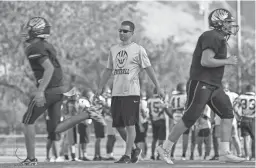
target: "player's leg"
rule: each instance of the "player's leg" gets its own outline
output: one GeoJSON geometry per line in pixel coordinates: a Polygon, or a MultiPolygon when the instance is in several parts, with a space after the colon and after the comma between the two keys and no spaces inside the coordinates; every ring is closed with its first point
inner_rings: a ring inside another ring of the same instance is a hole
{"type": "Polygon", "coordinates": [[[230,149],[230,143],[233,119],[234,117],[232,105],[229,98],[225,93],[222,88],[218,88],[220,89],[215,90],[208,104],[215,113],[222,119],[221,122],[221,134],[220,151],[220,155],[219,160],[222,162],[240,162],[244,161],[244,159],[236,156],[231,153],[230,152],[229,147],[230,149]]]}
{"type": "Polygon", "coordinates": [[[240,139],[238,135],[237,119],[235,118],[233,119],[232,128],[232,142],[236,150],[237,155],[241,157],[242,156],[241,145],[240,139]]]}
{"type": "Polygon", "coordinates": [[[81,160],[85,161],[89,161],[91,160],[86,157],[88,157],[87,154],[87,145],[89,142],[89,130],[88,125],[84,124],[85,123],[80,123],[78,127],[79,127],[80,140],[81,146],[80,146],[81,148],[82,156],[81,160]]]}
{"type": "Polygon", "coordinates": [[[106,160],[115,160],[114,155],[113,157],[113,152],[115,141],[116,143],[116,138],[114,134],[112,135],[108,134],[110,135],[107,135],[107,139],[106,150],[107,156],[106,160]]]}
{"type": "Polygon", "coordinates": [[[196,132],[197,132],[195,127],[197,126],[193,125],[191,131],[192,129],[191,134],[191,149],[190,147],[191,151],[190,160],[194,160],[194,152],[197,141],[197,136],[196,132]]]}
{"type": "Polygon", "coordinates": [[[182,140],[182,160],[186,160],[186,154],[188,146],[189,135],[190,129],[188,129],[183,133],[182,140]]]}
{"type": "Polygon", "coordinates": [[[144,131],[144,135],[143,133],[144,139],[143,145],[144,145],[143,157],[146,158],[147,156],[148,147],[146,139],[148,130],[148,122],[144,122],[146,123],[143,123],[144,131]]]}
{"type": "MultiPolygon", "coordinates": [[[[49,122],[49,127],[48,131],[49,133],[48,140],[49,138],[52,142],[52,149],[54,153],[57,162],[58,161],[63,161],[59,159],[60,147],[61,140],[60,142],[61,135],[57,133],[55,133],[55,130],[57,126],[60,122],[61,115],[61,111],[62,97],[61,97],[59,101],[57,101],[49,106],[48,109],[48,114],[50,119],[49,122]]],[[[52,97],[55,96],[55,95],[52,95],[52,97]]],[[[59,96],[61,95],[56,95],[57,96],[55,97],[59,96]]]]}
{"type": "Polygon", "coordinates": [[[158,128],[160,127],[156,127],[158,126],[154,123],[157,121],[152,121],[152,125],[151,123],[152,127],[152,135],[153,133],[152,137],[151,152],[151,159],[154,160],[155,160],[155,151],[156,145],[158,138],[158,128]]]}
{"type": "Polygon", "coordinates": [[[204,143],[205,145],[205,151],[204,160],[208,159],[206,158],[209,157],[211,150],[211,134],[210,136],[211,132],[210,128],[207,128],[205,131],[204,143]]]}
{"type": "MultiPolygon", "coordinates": [[[[35,157],[35,124],[34,124],[37,118],[44,113],[47,107],[46,105],[43,107],[37,107],[35,103],[35,101],[31,100],[31,102],[29,103],[27,112],[24,114],[23,118],[24,130],[25,142],[27,153],[27,157],[23,162],[22,160],[21,165],[37,165],[37,160],[35,157]]],[[[47,97],[46,100],[47,102],[47,97]]]]}
{"type": "MultiPolygon", "coordinates": [[[[143,128],[144,130],[142,123],[136,123],[135,125],[136,135],[134,143],[135,143],[136,147],[142,150],[142,153],[143,153],[145,149],[144,147],[145,147],[144,143],[145,141],[144,132],[143,128]]],[[[142,154],[140,155],[142,156],[142,154]]]]}
{"type": "Polygon", "coordinates": [[[104,125],[102,125],[102,124],[98,122],[93,120],[94,126],[95,135],[96,139],[95,144],[95,154],[93,159],[94,161],[98,161],[103,160],[102,156],[101,155],[100,145],[101,143],[101,139],[105,137],[105,133],[104,129],[105,131],[104,125]]]}
{"type": "Polygon", "coordinates": [[[252,140],[251,145],[252,143],[251,150],[251,160],[255,160],[255,118],[252,118],[250,121],[249,127],[251,138],[251,142],[252,140]]]}
{"type": "Polygon", "coordinates": [[[105,120],[101,113],[99,113],[96,111],[89,108],[85,111],[79,111],[79,113],[78,114],[67,119],[59,123],[55,130],[56,133],[60,133],[69,129],[70,128],[74,127],[77,124],[87,119],[94,119],[94,120],[99,122],[103,124],[104,126],[106,123],[105,124],[105,120]]]}
{"type": "Polygon", "coordinates": [[[47,139],[46,148],[46,160],[44,161],[49,162],[50,162],[50,150],[52,146],[52,141],[49,139],[47,139]]]}
{"type": "Polygon", "coordinates": [[[198,142],[197,140],[198,144],[197,142],[198,151],[200,159],[202,158],[202,149],[204,138],[202,134],[203,134],[202,131],[202,129],[200,129],[198,133],[198,140],[197,138],[198,142]]]}
{"type": "MultiPolygon", "coordinates": [[[[158,135],[158,145],[161,146],[162,146],[165,140],[166,140],[167,132],[166,124],[166,120],[162,120],[162,119],[158,121],[159,123],[159,127],[157,135],[158,135]]],[[[160,160],[160,156],[158,154],[156,160],[160,160]]]]}
{"type": "Polygon", "coordinates": [[[206,84],[199,81],[189,81],[188,86],[188,98],[185,113],[182,118],[173,128],[169,136],[168,140],[164,142],[163,147],[164,148],[158,147],[157,146],[157,150],[160,154],[163,160],[168,163],[171,164],[173,163],[168,156],[169,156],[170,151],[174,143],[178,141],[179,137],[189,128],[193,125],[200,116],[202,113],[206,103],[207,103],[211,95],[212,91],[212,86],[206,84]]]}
{"type": "Polygon", "coordinates": [[[216,125],[216,122],[213,128],[212,135],[213,146],[214,154],[214,156],[209,160],[218,160],[219,156],[219,145],[220,129],[220,125],[216,125]]]}

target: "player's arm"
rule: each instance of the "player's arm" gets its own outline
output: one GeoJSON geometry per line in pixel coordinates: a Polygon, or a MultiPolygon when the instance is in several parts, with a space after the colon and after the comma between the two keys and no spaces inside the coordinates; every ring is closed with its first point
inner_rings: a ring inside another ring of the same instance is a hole
{"type": "MultiPolygon", "coordinates": [[[[99,85],[98,87],[100,92],[104,91],[103,90],[104,85],[105,86],[112,74],[113,68],[113,59],[111,51],[109,53],[107,66],[104,70],[100,80],[99,85]]],[[[100,94],[102,93],[97,93],[100,94]]]]}
{"type": "Polygon", "coordinates": [[[44,92],[50,82],[54,71],[54,67],[50,60],[48,59],[50,58],[44,57],[42,58],[41,59],[40,57],[39,62],[44,69],[44,71],[42,79],[40,83],[39,82],[38,92],[44,92]]]}
{"type": "Polygon", "coordinates": [[[215,54],[215,52],[211,49],[207,49],[203,51],[201,61],[201,65],[205,67],[212,68],[224,66],[230,64],[228,60],[230,59],[216,59],[214,58],[215,54]]]}
{"type": "Polygon", "coordinates": [[[160,85],[156,77],[156,75],[154,69],[153,70],[152,66],[148,66],[150,67],[146,67],[145,69],[148,75],[154,84],[156,88],[160,89],[160,85]]]}
{"type": "Polygon", "coordinates": [[[106,68],[105,68],[100,80],[99,85],[99,89],[102,90],[104,86],[105,86],[112,74],[112,69],[106,68]]]}
{"type": "Polygon", "coordinates": [[[235,56],[229,57],[225,59],[215,57],[218,52],[219,54],[219,49],[224,45],[226,45],[226,41],[217,37],[212,34],[206,33],[207,34],[203,34],[200,38],[201,44],[202,51],[203,49],[201,60],[201,65],[204,67],[212,68],[219,67],[227,65],[233,65],[237,63],[237,57],[235,56]]]}

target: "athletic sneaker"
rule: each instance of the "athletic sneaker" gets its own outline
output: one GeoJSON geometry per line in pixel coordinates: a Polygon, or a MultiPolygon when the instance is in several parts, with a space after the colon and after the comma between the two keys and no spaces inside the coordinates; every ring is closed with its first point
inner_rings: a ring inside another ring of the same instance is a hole
{"type": "Polygon", "coordinates": [[[219,157],[219,161],[223,163],[229,162],[236,163],[243,162],[247,160],[244,158],[239,157],[235,155],[230,152],[227,152],[226,154],[219,157]]]}
{"type": "Polygon", "coordinates": [[[133,163],[137,163],[139,159],[142,152],[142,149],[138,148],[134,149],[133,149],[131,153],[131,162],[133,163]]]}
{"type": "Polygon", "coordinates": [[[170,157],[170,153],[165,150],[162,146],[158,146],[156,149],[157,153],[161,156],[159,157],[168,164],[173,164],[173,163],[170,157]]]}
{"type": "Polygon", "coordinates": [[[214,156],[209,160],[219,160],[219,156],[214,156]]]}
{"type": "Polygon", "coordinates": [[[125,155],[124,155],[120,158],[121,159],[113,163],[131,163],[131,160],[129,156],[125,155]]]}
{"type": "Polygon", "coordinates": [[[38,160],[36,158],[32,159],[26,158],[24,161],[20,162],[20,165],[23,165],[34,166],[38,164],[38,160]]]}
{"type": "Polygon", "coordinates": [[[55,161],[56,162],[65,162],[66,160],[64,156],[60,156],[56,158],[55,161]]]}

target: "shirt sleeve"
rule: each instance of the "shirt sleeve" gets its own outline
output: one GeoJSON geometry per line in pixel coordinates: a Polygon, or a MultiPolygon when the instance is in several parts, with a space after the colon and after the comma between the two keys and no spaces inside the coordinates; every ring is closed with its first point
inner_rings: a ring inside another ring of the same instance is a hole
{"type": "Polygon", "coordinates": [[[139,53],[140,63],[141,67],[144,68],[151,66],[151,64],[145,49],[144,48],[140,46],[140,55],[139,53]]]}
{"type": "Polygon", "coordinates": [[[49,55],[47,51],[43,48],[37,47],[39,46],[33,46],[35,47],[31,47],[28,51],[28,52],[27,56],[29,60],[32,60],[37,62],[41,64],[45,59],[49,58],[49,55]]]}
{"type": "Polygon", "coordinates": [[[108,56],[107,68],[106,66],[106,68],[110,69],[114,69],[113,64],[113,57],[111,51],[111,49],[108,56]]]}
{"type": "Polygon", "coordinates": [[[219,39],[213,35],[211,34],[206,34],[206,33],[202,35],[201,38],[201,43],[202,51],[207,49],[211,49],[216,53],[218,53],[219,49],[221,45],[221,43],[220,39],[219,39]]]}

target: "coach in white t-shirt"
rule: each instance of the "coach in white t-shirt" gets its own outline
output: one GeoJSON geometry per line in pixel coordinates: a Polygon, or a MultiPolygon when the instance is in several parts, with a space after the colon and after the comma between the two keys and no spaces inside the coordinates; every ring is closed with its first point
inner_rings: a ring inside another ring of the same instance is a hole
{"type": "Polygon", "coordinates": [[[117,163],[137,163],[141,150],[137,148],[134,144],[135,136],[136,136],[135,125],[139,119],[140,90],[139,74],[144,68],[148,75],[156,86],[158,94],[163,97],[165,96],[161,90],[154,71],[151,65],[150,61],[144,48],[132,41],[132,36],[134,35],[135,25],[130,21],[123,21],[119,30],[119,35],[121,43],[112,46],[109,53],[108,62],[107,66],[102,76],[97,94],[101,94],[104,87],[108,80],[112,74],[114,75],[112,95],[111,111],[113,120],[113,127],[117,127],[116,128],[120,135],[126,142],[126,148],[125,153],[117,163]]]}

